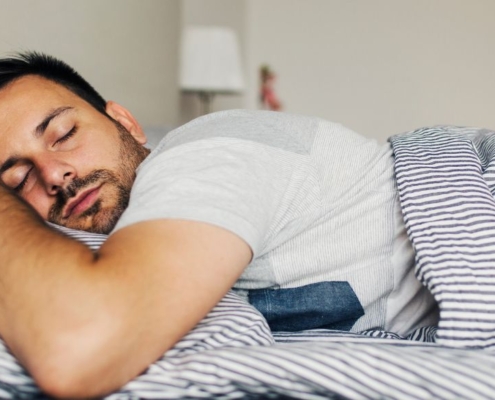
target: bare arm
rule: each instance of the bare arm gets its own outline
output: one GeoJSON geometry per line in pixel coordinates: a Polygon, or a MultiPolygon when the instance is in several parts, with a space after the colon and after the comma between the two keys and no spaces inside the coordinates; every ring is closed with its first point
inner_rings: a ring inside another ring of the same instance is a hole
{"type": "Polygon", "coordinates": [[[251,259],[251,250],[243,240],[228,231],[203,223],[174,220],[159,220],[139,223],[123,229],[111,236],[96,255],[83,245],[47,228],[35,212],[0,186],[0,333],[13,352],[45,391],[60,397],[86,397],[100,395],[116,389],[140,373],[192,328],[225,294],[251,259]]]}

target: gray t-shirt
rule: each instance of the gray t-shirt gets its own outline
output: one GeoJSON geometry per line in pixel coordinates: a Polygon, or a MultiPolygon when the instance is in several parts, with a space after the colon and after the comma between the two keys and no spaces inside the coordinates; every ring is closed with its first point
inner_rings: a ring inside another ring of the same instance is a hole
{"type": "Polygon", "coordinates": [[[414,253],[404,229],[393,171],[393,156],[389,145],[380,145],[355,133],[344,127],[321,119],[264,111],[233,110],[211,114],[197,119],[169,133],[139,168],[128,207],[114,230],[140,221],[167,218],[201,221],[225,228],[243,238],[253,250],[253,259],[235,285],[235,289],[265,313],[271,313],[277,318],[301,307],[309,310],[310,319],[325,319],[322,314],[338,315],[337,306],[344,309],[343,318],[348,325],[323,321],[320,325],[297,325],[297,329],[320,327],[346,329],[353,331],[378,328],[406,334],[417,327],[437,322],[436,308],[432,297],[414,276],[414,253]],[[345,309],[355,310],[346,314],[345,309]]]}

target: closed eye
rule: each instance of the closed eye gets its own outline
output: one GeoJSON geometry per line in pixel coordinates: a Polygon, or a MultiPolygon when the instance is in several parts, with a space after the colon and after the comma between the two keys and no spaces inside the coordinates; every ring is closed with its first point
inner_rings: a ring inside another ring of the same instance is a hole
{"type": "Polygon", "coordinates": [[[59,144],[64,142],[71,138],[77,131],[77,125],[73,125],[75,126],[66,134],[60,138],[55,142],[55,144],[59,144]]]}
{"type": "Polygon", "coordinates": [[[26,174],[24,178],[21,182],[20,184],[13,188],[13,189],[15,192],[19,192],[22,190],[26,183],[33,168],[30,168],[26,174]]]}

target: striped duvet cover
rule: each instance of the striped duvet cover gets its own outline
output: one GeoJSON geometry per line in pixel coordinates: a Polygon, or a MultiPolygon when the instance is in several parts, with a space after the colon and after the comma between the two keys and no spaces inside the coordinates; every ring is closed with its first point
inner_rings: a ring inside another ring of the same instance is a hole
{"type": "MultiPolygon", "coordinates": [[[[421,328],[405,339],[389,332],[369,331],[359,334],[322,330],[272,334],[262,315],[231,292],[182,340],[144,373],[106,399],[128,399],[151,398],[158,399],[245,398],[346,399],[495,399],[495,200],[495,132],[453,127],[436,127],[422,129],[391,138],[396,163],[396,174],[404,217],[409,236],[416,250],[416,274],[434,295],[440,307],[440,322],[438,327],[421,328]]],[[[2,343],[0,347],[0,398],[44,398],[33,382],[2,343]]],[[[106,236],[63,230],[96,250],[106,236]]]]}

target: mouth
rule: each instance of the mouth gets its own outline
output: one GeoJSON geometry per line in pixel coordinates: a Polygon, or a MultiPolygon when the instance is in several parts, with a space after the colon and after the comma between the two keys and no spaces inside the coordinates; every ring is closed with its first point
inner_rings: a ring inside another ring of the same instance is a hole
{"type": "Polygon", "coordinates": [[[100,186],[83,191],[75,199],[68,203],[63,214],[63,218],[67,218],[71,216],[80,214],[92,206],[98,198],[99,191],[101,186],[100,186]]]}

